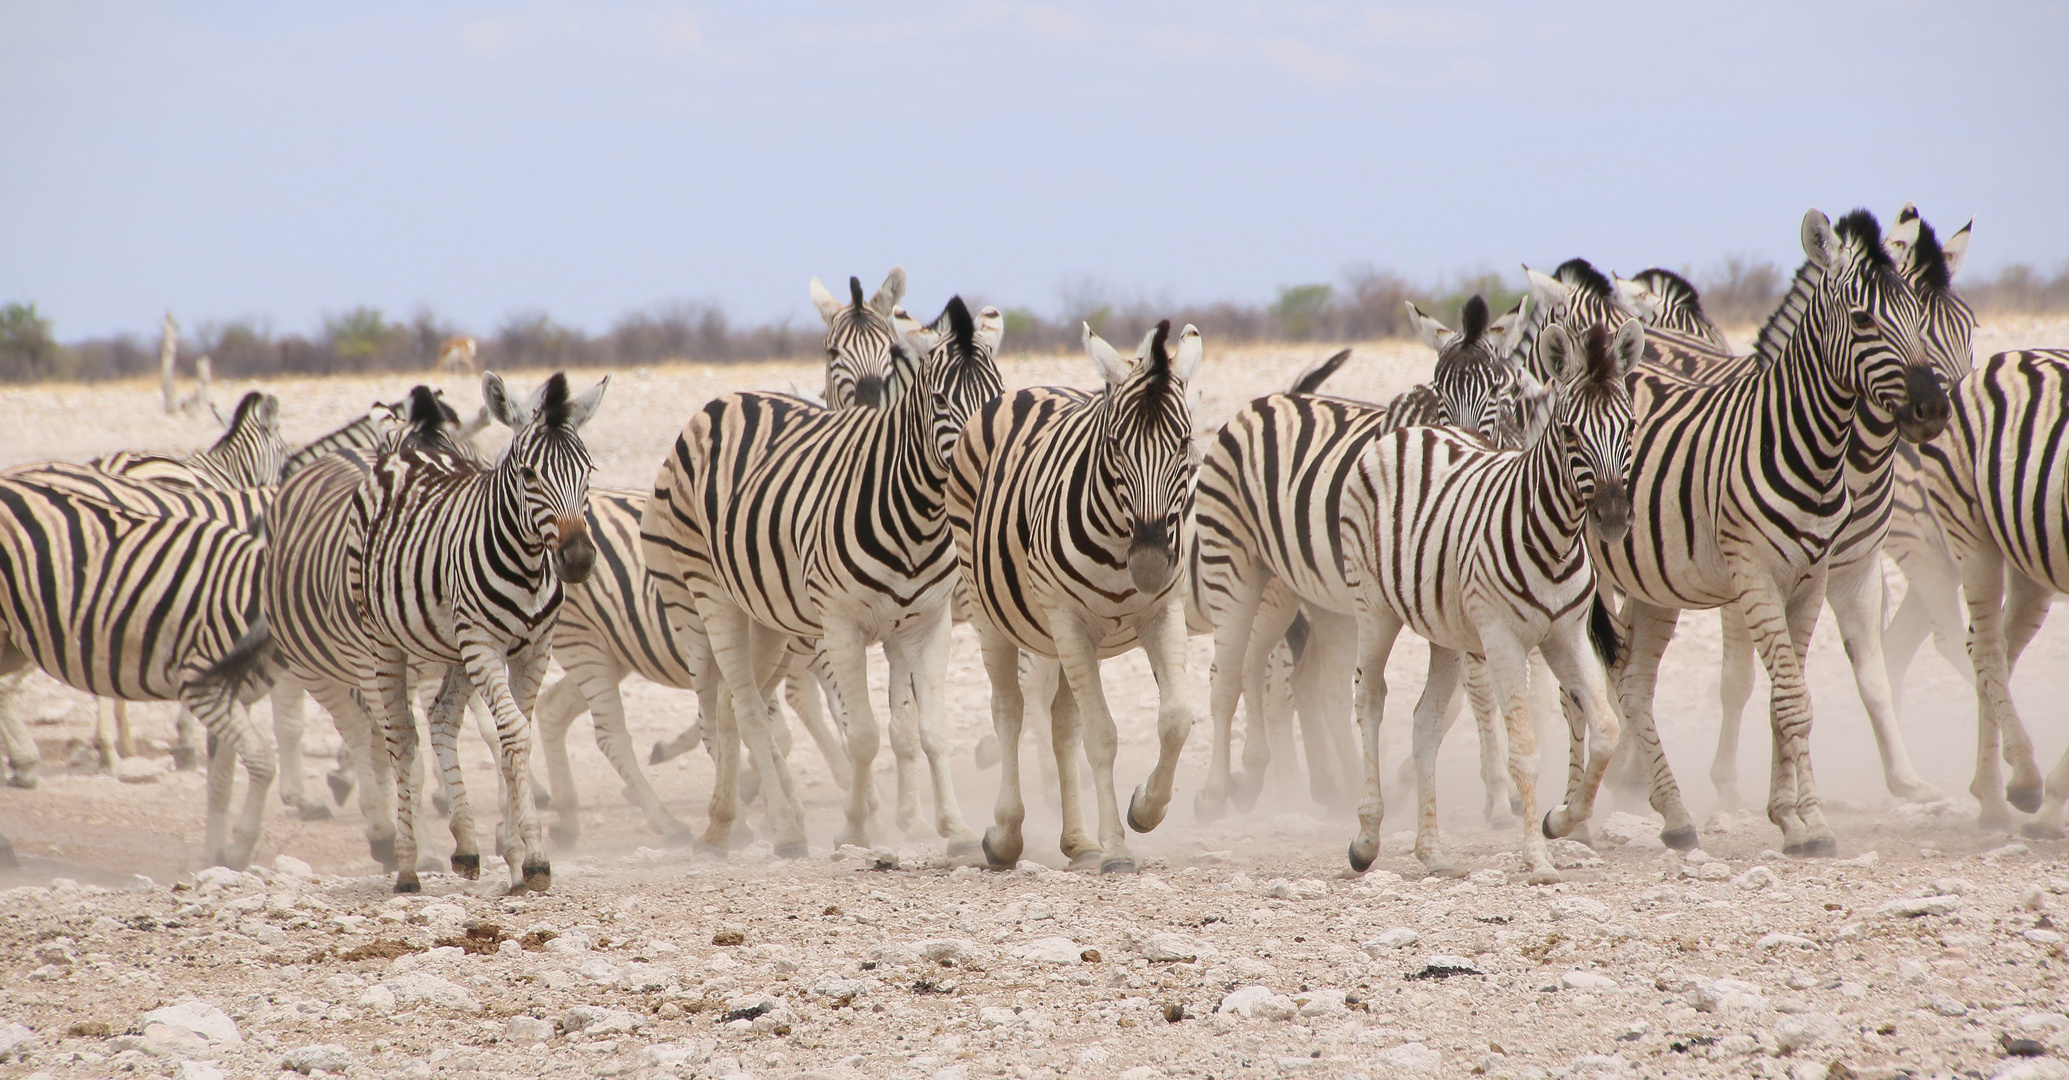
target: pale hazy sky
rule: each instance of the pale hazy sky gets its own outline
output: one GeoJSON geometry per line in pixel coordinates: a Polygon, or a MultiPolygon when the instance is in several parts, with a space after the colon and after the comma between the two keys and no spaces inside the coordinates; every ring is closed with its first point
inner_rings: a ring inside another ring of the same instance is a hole
{"type": "Polygon", "coordinates": [[[306,333],[327,313],[369,303],[401,316],[423,304],[477,332],[524,308],[598,331],[625,312],[676,298],[720,301],[736,319],[811,318],[805,283],[907,266],[918,311],[959,292],[1054,312],[1065,282],[1096,277],[1124,294],[1175,300],[1267,299],[1277,285],[1340,279],[1347,266],[1370,262],[1420,278],[1583,256],[1627,272],[1747,253],[1793,266],[1802,210],[1870,206],[1886,218],[1907,198],[1947,227],[1975,214],[1974,273],[2021,261],[2051,268],[2069,256],[2069,98],[2061,79],[2069,12],[2064,3],[1591,3],[1395,6],[1319,3],[827,4],[44,3],[1,0],[0,300],[35,300],[65,337],[151,328],[168,305],[190,326],[247,315],[306,333]]]}

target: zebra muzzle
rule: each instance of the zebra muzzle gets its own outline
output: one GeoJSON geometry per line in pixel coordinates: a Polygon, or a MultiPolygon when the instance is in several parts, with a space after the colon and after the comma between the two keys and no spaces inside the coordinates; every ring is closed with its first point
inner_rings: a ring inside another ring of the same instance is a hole
{"type": "Polygon", "coordinates": [[[1628,489],[1623,483],[1613,484],[1598,484],[1591,501],[1590,512],[1590,524],[1597,537],[1605,543],[1614,544],[1622,541],[1628,533],[1631,516],[1631,506],[1628,489]]]}
{"type": "Polygon", "coordinates": [[[561,579],[568,584],[580,584],[586,581],[594,566],[596,553],[595,545],[585,529],[580,529],[563,534],[563,539],[555,551],[556,570],[561,579]]]}
{"type": "Polygon", "coordinates": [[[1940,377],[1935,371],[1924,367],[1909,367],[1905,373],[1907,403],[1895,412],[1900,435],[1910,441],[1921,444],[1935,437],[1947,426],[1951,413],[1950,404],[1940,377]]]}
{"type": "Polygon", "coordinates": [[[881,407],[884,394],[884,379],[880,376],[871,375],[862,377],[857,380],[855,391],[856,404],[861,407],[874,408],[881,407]]]}
{"type": "Polygon", "coordinates": [[[1170,539],[1169,530],[1163,521],[1151,523],[1136,523],[1133,529],[1127,561],[1132,581],[1137,590],[1146,593],[1161,592],[1170,582],[1178,560],[1170,539]]]}

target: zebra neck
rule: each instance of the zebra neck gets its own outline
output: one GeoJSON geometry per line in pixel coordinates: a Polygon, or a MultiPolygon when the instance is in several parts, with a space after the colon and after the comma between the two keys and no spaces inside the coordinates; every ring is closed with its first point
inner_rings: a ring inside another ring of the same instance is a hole
{"type": "Polygon", "coordinates": [[[480,519],[485,529],[503,545],[524,582],[541,591],[552,584],[552,568],[544,538],[530,518],[525,503],[524,486],[513,455],[507,455],[495,468],[478,473],[466,481],[465,497],[481,506],[480,519]]]}
{"type": "MultiPolygon", "coordinates": [[[[922,383],[911,382],[889,409],[889,422],[883,430],[892,441],[891,455],[894,477],[912,491],[937,494],[945,490],[950,470],[950,462],[941,455],[934,434],[934,404],[931,389],[922,383]]],[[[929,499],[929,505],[937,511],[945,509],[945,503],[938,498],[929,499]]],[[[911,371],[899,372],[909,377],[911,371]]]]}
{"type": "Polygon", "coordinates": [[[1761,367],[1769,366],[1783,359],[1795,339],[1816,294],[1825,279],[1823,269],[1816,263],[1807,259],[1800,265],[1793,278],[1790,289],[1764,323],[1755,339],[1753,354],[1761,367]]]}
{"type": "Polygon", "coordinates": [[[1563,438],[1558,435],[1559,419],[1555,419],[1551,429],[1544,432],[1537,441],[1518,455],[1515,479],[1517,496],[1531,512],[1522,518],[1527,540],[1531,536],[1542,537],[1550,554],[1562,556],[1570,553],[1578,542],[1585,510],[1567,465],[1563,438]]]}

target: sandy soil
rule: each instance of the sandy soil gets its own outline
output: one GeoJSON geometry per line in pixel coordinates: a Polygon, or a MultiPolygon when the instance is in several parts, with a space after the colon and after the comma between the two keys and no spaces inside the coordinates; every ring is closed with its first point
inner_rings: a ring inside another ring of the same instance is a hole
{"type": "MultiPolygon", "coordinates": [[[[76,752],[91,739],[93,702],[36,674],[14,699],[46,756],[38,789],[0,789],[0,825],[23,865],[0,873],[0,1075],[212,1074],[274,1075],[286,1060],[368,1076],[533,1075],[1129,1076],[1295,1072],[1317,1075],[1996,1075],[2068,1076],[2069,991],[2055,918],[2069,893],[2069,844],[2022,841],[1972,828],[1973,698],[1959,674],[1925,649],[1906,686],[1904,726],[1923,776],[1955,798],[1903,808],[1888,798],[1842,650],[1826,619],[1808,665],[1819,712],[1812,748],[1842,843],[1841,861],[1784,860],[1773,827],[1743,812],[1708,817],[1701,856],[1665,854],[1636,818],[1598,819],[1599,851],[1561,847],[1570,880],[1550,888],[1520,884],[1517,834],[1483,824],[1474,744],[1463,729],[1444,750],[1439,774],[1447,844],[1475,878],[1422,881],[1407,846],[1413,806],[1395,803],[1373,873],[1345,874],[1350,814],[1311,802],[1297,774],[1278,777],[1253,813],[1204,824],[1189,809],[1207,757],[1205,724],[1192,735],[1170,819],[1131,843],[1147,872],[1120,881],[1060,871],[1052,800],[1032,798],[1028,864],[1004,874],[950,864],[933,837],[902,837],[886,812],[875,831],[897,869],[855,848],[828,857],[841,795],[807,739],[793,756],[807,802],[812,859],[779,864],[760,841],[723,863],[660,847],[579,724],[571,736],[585,800],[581,847],[557,854],[551,895],[506,900],[481,884],[434,873],[422,898],[393,899],[365,852],[356,808],[323,822],[271,815],[254,875],[200,870],[201,778],[166,769],[171,706],[136,707],[149,754],[107,777],[76,752]],[[144,1014],[194,997],[234,1017],[242,1044],[210,1041],[144,1014]],[[2005,1037],[2032,1039],[2041,1059],[2005,1058],[2005,1037]],[[319,1043],[343,1047],[352,1060],[300,1052],[319,1043]]],[[[201,445],[214,424],[159,414],[155,384],[12,390],[0,396],[0,462],[201,445]]],[[[589,438],[603,483],[641,488],[690,410],[722,389],[819,385],[811,364],[664,367],[620,372],[589,438]]],[[[1706,774],[1715,736],[1717,619],[1692,613],[1667,657],[1659,710],[1663,737],[1692,807],[1714,802],[1706,774]]],[[[988,728],[988,687],[966,628],[956,635],[949,685],[960,800],[975,825],[987,824],[995,782],[966,752],[988,728]]],[[[1216,351],[1210,341],[1198,418],[1206,426],[1328,352],[1322,347],[1216,351]]],[[[408,379],[279,380],[290,439],[314,436],[407,389],[408,379]]],[[[1123,734],[1121,777],[1131,787],[1153,756],[1154,682],[1137,655],[1109,662],[1107,684],[1123,734]]],[[[2014,682],[2047,765],[2064,739],[2034,704],[2061,687],[2069,635],[2051,626],[2034,642],[2014,682]]],[[[1429,371],[1420,345],[1364,344],[1332,389],[1383,399],[1429,371]]],[[[628,717],[641,748],[693,718],[693,698],[628,679],[628,717]]],[[[672,813],[701,825],[711,765],[698,753],[649,770],[672,813]]],[[[1415,646],[1397,649],[1390,673],[1389,797],[1424,659],[1415,646]]],[[[1081,357],[1017,357],[1003,363],[1007,385],[1090,381],[1081,357]]],[[[2028,322],[1986,326],[1978,351],[2069,340],[2069,324],[2028,322]]],[[[1743,793],[1761,798],[1767,749],[1755,710],[1739,763],[1743,793]]],[[[338,739],[312,705],[308,783],[318,786],[338,739]]],[[[485,747],[464,743],[478,806],[494,775],[485,747]]],[[[1190,694],[1205,709],[1207,644],[1194,642],[1190,694]]],[[[1556,785],[1564,741],[1546,738],[1546,780],[1556,785]]],[[[450,397],[471,408],[479,387],[453,385],[450,397]]]]}

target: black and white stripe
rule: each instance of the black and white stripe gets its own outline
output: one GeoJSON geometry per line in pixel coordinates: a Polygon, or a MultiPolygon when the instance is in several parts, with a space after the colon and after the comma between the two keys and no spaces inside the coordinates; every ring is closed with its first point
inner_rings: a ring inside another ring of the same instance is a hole
{"type": "Polygon", "coordinates": [[[1097,860],[1105,871],[1133,871],[1112,780],[1117,737],[1100,681],[1099,659],[1141,645],[1159,684],[1159,760],[1148,781],[1134,792],[1126,820],[1139,832],[1156,827],[1168,807],[1179,753],[1195,717],[1184,686],[1186,627],[1180,558],[1188,551],[1195,461],[1188,389],[1202,359],[1199,333],[1188,325],[1172,346],[1168,320],[1145,336],[1131,364],[1085,327],[1085,348],[1106,387],[1098,394],[1059,388],[1028,389],[991,402],[971,418],[955,447],[948,516],[984,651],[1001,754],[1000,794],[984,849],[994,864],[1013,865],[1023,848],[1019,758],[1021,710],[1019,651],[1060,660],[1063,672],[1052,709],[1064,821],[1061,849],[1073,860],[1097,860]],[[1085,833],[1074,754],[1080,723],[1100,810],[1097,842],[1085,833]]]}
{"type": "MultiPolygon", "coordinates": [[[[1631,400],[1625,377],[1643,353],[1644,328],[1632,320],[1611,338],[1598,326],[1576,347],[1559,325],[1547,327],[1539,340],[1544,369],[1555,373],[1550,408],[1537,411],[1541,429],[1525,450],[1497,450],[1469,434],[1442,427],[1398,428],[1365,441],[1335,511],[1343,542],[1343,572],[1358,626],[1357,714],[1363,738],[1365,783],[1358,834],[1349,851],[1352,868],[1364,871],[1377,855],[1383,810],[1379,753],[1387,657],[1404,626],[1431,642],[1430,680],[1416,714],[1414,744],[1419,784],[1418,858],[1434,873],[1456,873],[1438,846],[1434,772],[1445,707],[1456,688],[1461,654],[1482,655],[1509,738],[1509,773],[1527,820],[1536,820],[1536,735],[1525,703],[1529,654],[1540,650],[1597,743],[1596,780],[1619,729],[1607,700],[1603,673],[1585,641],[1596,595],[1595,574],[1579,541],[1584,524],[1599,539],[1614,543],[1629,529],[1628,459],[1631,400]]],[[[1526,829],[1524,856],[1531,876],[1542,880],[1556,878],[1542,834],[1526,829]]]]}
{"type": "Polygon", "coordinates": [[[887,400],[893,388],[888,385],[895,376],[892,353],[899,337],[890,321],[906,290],[906,277],[902,267],[894,267],[876,292],[865,302],[859,278],[850,277],[850,301],[844,304],[827,291],[817,277],[809,282],[812,302],[828,327],[824,344],[827,360],[824,403],[837,408],[853,405],[876,408],[887,400]]]}
{"type": "Polygon", "coordinates": [[[744,739],[763,778],[779,855],[804,854],[802,811],[787,765],[775,751],[765,690],[781,662],[784,635],[818,641],[847,736],[851,767],[846,822],[837,842],[866,844],[878,728],[868,697],[864,649],[881,641],[891,670],[892,712],[913,714],[934,780],[936,830],[958,851],[977,840],[962,819],[948,769],[943,696],[949,609],[956,569],[943,506],[949,453],[966,418],[1001,391],[992,353],[998,327],[980,329],[958,297],[947,307],[953,330],[940,341],[912,339],[894,348],[888,406],[834,410],[784,394],[736,393],[713,400],[690,421],[666,458],[641,524],[645,555],[665,605],[698,613],[731,699],[733,726],[722,711],[714,736],[719,773],[705,845],[721,849],[729,845],[737,780],[735,738],[744,739]]]}
{"type": "Polygon", "coordinates": [[[1623,613],[1630,647],[1618,674],[1623,717],[1651,776],[1651,804],[1667,818],[1663,840],[1678,848],[1695,844],[1695,831],[1659,748],[1650,708],[1659,659],[1682,609],[1735,606],[1769,668],[1776,755],[1768,809],[1790,853],[1825,854],[1836,846],[1821,811],[1807,751],[1810,708],[1800,659],[1824,596],[1825,573],[1853,522],[1851,489],[1886,482],[1890,445],[1900,433],[1916,441],[1944,425],[1946,400],[1919,339],[1920,311],[1915,293],[1893,267],[1873,215],[1857,210],[1834,226],[1814,209],[1803,219],[1802,238],[1809,265],[1798,277],[1817,281],[1800,309],[1785,306],[1760,334],[1755,372],[1711,386],[1643,369],[1635,399],[1632,529],[1620,544],[1589,543],[1602,575],[1627,597],[1623,613]],[[1849,462],[1865,462],[1868,470],[1849,479],[1849,462]],[[1792,334],[1775,330],[1781,320],[1797,326],[1792,334]]]}
{"type": "Polygon", "coordinates": [[[169,483],[206,484],[223,490],[279,484],[289,451],[279,429],[280,400],[271,395],[252,390],[240,400],[222,437],[208,448],[183,458],[153,453],[121,451],[90,462],[104,471],[131,478],[169,483]]]}

